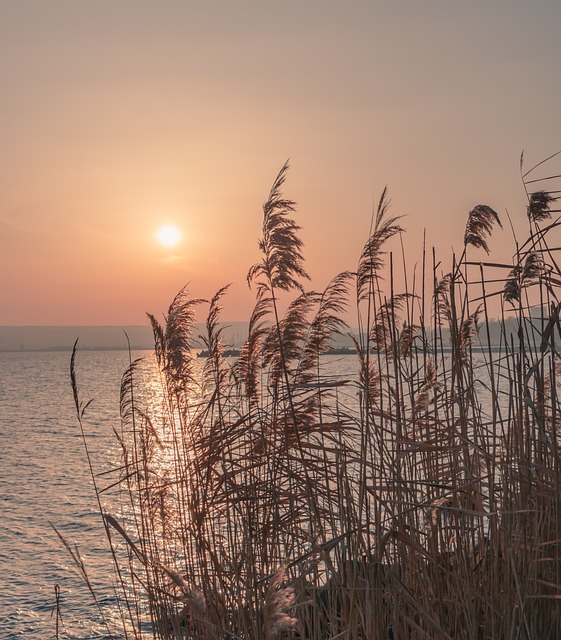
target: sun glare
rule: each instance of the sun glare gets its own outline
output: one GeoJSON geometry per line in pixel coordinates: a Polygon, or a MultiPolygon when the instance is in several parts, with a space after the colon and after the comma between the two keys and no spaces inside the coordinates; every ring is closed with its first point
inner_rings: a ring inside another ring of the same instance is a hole
{"type": "Polygon", "coordinates": [[[167,225],[160,228],[157,233],[157,237],[159,242],[163,245],[168,247],[172,247],[176,245],[180,242],[181,238],[181,233],[179,229],[175,226],[171,225],[167,225]]]}

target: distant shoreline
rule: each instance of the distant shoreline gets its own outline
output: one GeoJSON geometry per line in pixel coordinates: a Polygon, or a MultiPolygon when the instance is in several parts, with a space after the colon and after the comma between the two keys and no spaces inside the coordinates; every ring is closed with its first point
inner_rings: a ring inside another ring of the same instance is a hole
{"type": "MultiPolygon", "coordinates": [[[[131,351],[154,351],[154,346],[125,346],[96,346],[94,347],[82,346],[77,347],[80,352],[98,352],[117,351],[122,352],[131,351]]],[[[74,348],[70,346],[63,346],[59,347],[33,348],[15,349],[0,348],[0,353],[71,353],[74,348]]],[[[471,352],[480,353],[491,351],[495,353],[506,348],[504,345],[484,345],[482,346],[471,346],[471,352]]],[[[341,356],[352,355],[356,355],[356,349],[344,348],[337,348],[321,353],[322,356],[330,356],[337,355],[341,356]]],[[[197,346],[192,349],[194,356],[202,358],[208,356],[208,352],[197,346]]],[[[226,349],[223,354],[224,357],[239,357],[240,349],[226,349]]],[[[452,347],[442,347],[441,351],[445,353],[452,353],[452,347]]],[[[377,352],[373,351],[370,353],[374,354],[377,352]]]]}
{"type": "MultiPolygon", "coordinates": [[[[94,326],[14,326],[0,325],[0,353],[55,352],[71,352],[77,337],[79,351],[128,351],[130,342],[132,351],[154,350],[154,335],[151,327],[146,325],[138,325],[118,326],[114,325],[94,326]]],[[[503,344],[518,334],[515,320],[505,320],[504,324],[497,321],[490,321],[486,329],[480,328],[480,337],[485,338],[489,337],[491,346],[476,347],[472,345],[474,351],[489,350],[496,351],[503,344]]],[[[245,322],[233,322],[223,326],[222,338],[226,350],[234,352],[240,350],[247,337],[250,326],[245,322]]],[[[333,336],[332,351],[341,350],[344,355],[347,350],[354,354],[354,345],[350,336],[346,334],[333,336]]],[[[206,334],[206,326],[201,323],[195,323],[192,328],[192,336],[195,343],[199,337],[206,334]]],[[[358,329],[349,328],[348,333],[358,336],[358,329]]],[[[200,341],[198,346],[193,347],[195,352],[205,348],[200,341]]],[[[442,331],[444,341],[448,340],[448,331],[442,331]]]]}

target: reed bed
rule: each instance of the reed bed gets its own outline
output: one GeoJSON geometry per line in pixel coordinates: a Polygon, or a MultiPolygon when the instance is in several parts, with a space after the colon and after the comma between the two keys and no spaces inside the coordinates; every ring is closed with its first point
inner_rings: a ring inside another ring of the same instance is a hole
{"type": "MultiPolygon", "coordinates": [[[[553,639],[561,637],[561,473],[558,383],[561,377],[559,350],[561,272],[557,263],[555,191],[542,189],[555,183],[542,163],[521,174],[527,193],[528,239],[515,245],[513,263],[494,263],[488,255],[491,234],[501,220],[491,207],[479,204],[468,214],[462,252],[446,269],[425,246],[420,266],[412,275],[403,263],[404,285],[399,288],[394,273],[402,221],[390,213],[387,192],[382,194],[356,270],[335,276],[324,292],[309,291],[294,203],[282,195],[288,165],[279,172],[264,206],[260,261],[247,274],[256,299],[246,342],[237,358],[225,358],[220,313],[226,286],[208,302],[190,298],[186,289],[177,294],[162,323],[151,316],[161,389],[159,405],[146,401],[140,362],[132,361],[122,380],[120,443],[123,461],[112,477],[93,475],[116,572],[120,606],[119,622],[107,623],[108,636],[125,638],[262,639],[553,639]],[[352,308],[356,313],[356,378],[342,380],[325,377],[320,360],[335,335],[348,333],[346,319],[352,308]],[[196,358],[195,311],[208,304],[203,365],[196,358]],[[107,486],[117,486],[122,502],[119,514],[106,512],[100,501],[107,486]],[[501,343],[490,345],[490,309],[500,309],[501,343]],[[514,318],[515,331],[507,331],[508,318],[514,318]]],[[[78,419],[87,419],[72,372],[78,419]]]]}

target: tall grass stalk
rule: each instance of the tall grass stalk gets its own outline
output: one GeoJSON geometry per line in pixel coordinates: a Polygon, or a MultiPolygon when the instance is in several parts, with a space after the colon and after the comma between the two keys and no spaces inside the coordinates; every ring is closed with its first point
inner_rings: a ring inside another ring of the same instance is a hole
{"type": "MultiPolygon", "coordinates": [[[[355,272],[336,275],[323,293],[304,290],[306,274],[294,203],[282,195],[288,165],[283,166],[265,203],[260,262],[249,270],[248,281],[257,291],[247,339],[236,359],[225,358],[221,306],[227,286],[208,302],[191,299],[186,288],[174,299],[162,324],[151,315],[160,385],[159,405],[148,402],[139,362],[131,361],[121,389],[120,468],[121,514],[102,514],[122,593],[121,627],[129,638],[286,638],[530,640],[561,637],[561,531],[559,417],[561,274],[557,261],[555,190],[540,190],[555,177],[536,173],[547,165],[540,163],[522,175],[527,194],[528,237],[514,252],[513,264],[492,262],[488,256],[499,215],[487,205],[478,205],[468,214],[461,257],[453,256],[448,271],[424,243],[421,270],[410,272],[402,247],[404,283],[399,285],[393,268],[402,230],[399,217],[392,217],[384,189],[355,272]],[[356,310],[356,378],[325,377],[320,359],[335,335],[348,332],[346,318],[352,303],[356,310]],[[197,366],[194,330],[195,308],[209,304],[206,334],[199,337],[207,352],[202,368],[197,366]],[[490,330],[491,308],[500,308],[501,336],[493,345],[490,330]],[[280,295],[295,295],[281,315],[280,295]]],[[[79,422],[85,420],[73,376],[79,422]]],[[[105,491],[92,468],[98,497],[105,491]]]]}

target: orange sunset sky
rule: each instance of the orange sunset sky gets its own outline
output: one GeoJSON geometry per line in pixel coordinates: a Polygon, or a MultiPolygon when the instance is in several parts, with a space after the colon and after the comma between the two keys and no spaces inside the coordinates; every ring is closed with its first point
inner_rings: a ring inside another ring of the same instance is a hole
{"type": "MultiPolygon", "coordinates": [[[[311,287],[321,288],[340,270],[354,269],[369,228],[372,207],[387,183],[394,214],[405,214],[405,247],[412,264],[420,257],[422,230],[446,262],[453,246],[460,252],[467,212],[479,202],[492,206],[506,222],[505,209],[523,230],[525,201],[518,165],[523,148],[528,166],[561,149],[561,3],[557,0],[383,1],[349,0],[203,0],[4,0],[0,5],[0,325],[144,325],[146,310],[161,316],[177,291],[188,282],[193,296],[209,298],[225,283],[234,283],[225,302],[224,318],[246,320],[253,298],[244,281],[249,267],[259,259],[257,240],[261,231],[261,206],[280,167],[291,158],[284,194],[298,203],[296,218],[301,227],[311,287]],[[177,225],[183,235],[179,244],[168,248],[157,241],[157,231],[165,224],[177,225]]],[[[512,235],[507,223],[489,242],[498,255],[512,255],[512,235]]]]}

